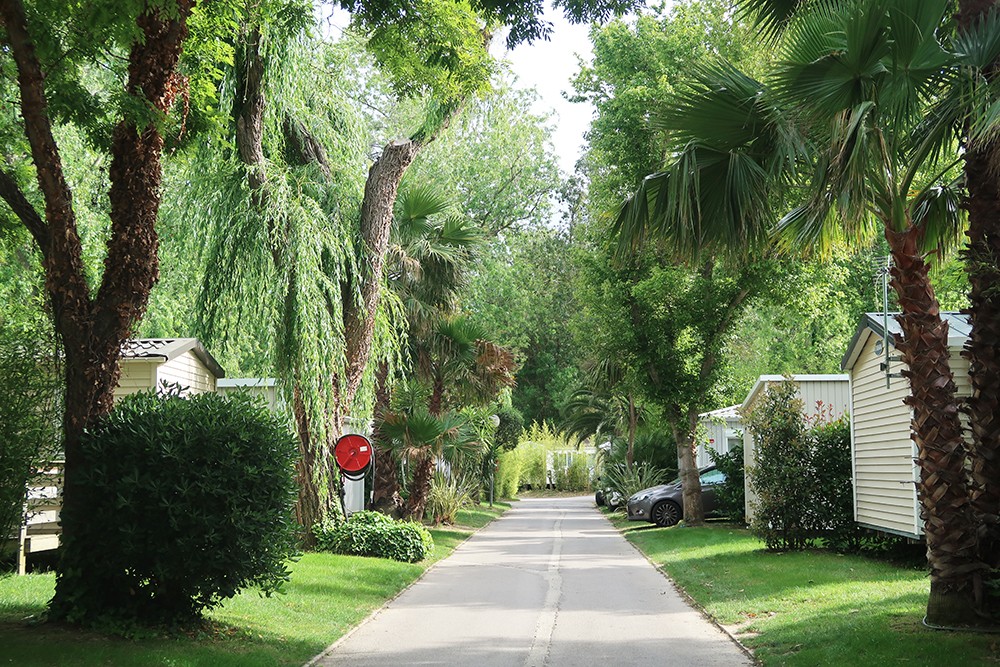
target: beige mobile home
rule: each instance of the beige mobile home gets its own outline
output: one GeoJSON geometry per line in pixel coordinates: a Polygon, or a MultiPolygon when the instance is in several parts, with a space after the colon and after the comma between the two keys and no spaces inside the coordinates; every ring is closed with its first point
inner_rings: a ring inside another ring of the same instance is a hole
{"type": "MultiPolygon", "coordinates": [[[[195,338],[171,339],[133,339],[123,344],[121,358],[121,377],[115,391],[115,401],[126,395],[156,388],[163,382],[179,384],[186,393],[215,392],[218,381],[225,376],[224,370],[195,338]]],[[[20,529],[17,540],[19,573],[25,573],[27,554],[52,550],[58,547],[60,534],[59,515],[61,506],[62,464],[57,462],[41,474],[35,485],[27,489],[26,503],[27,519],[20,529]]]]}
{"type": "Polygon", "coordinates": [[[712,461],[709,450],[724,454],[743,446],[743,429],[739,414],[740,404],[700,414],[699,421],[698,441],[696,452],[696,465],[700,468],[711,465],[712,461]]]}
{"type": "MultiPolygon", "coordinates": [[[[856,522],[864,526],[912,538],[919,538],[924,534],[916,493],[919,470],[915,463],[916,447],[910,436],[912,410],[902,401],[910,394],[908,382],[898,374],[904,367],[889,335],[888,345],[884,331],[886,323],[890,334],[899,334],[900,328],[893,314],[867,313],[863,317],[842,361],[842,367],[851,377],[852,451],[856,522]]],[[[966,316],[954,313],[941,313],[949,325],[950,362],[960,398],[970,396],[971,390],[968,375],[968,362],[959,355],[970,331],[966,316]]]]}
{"type": "Polygon", "coordinates": [[[261,397],[272,411],[278,411],[283,405],[283,401],[277,386],[276,378],[234,378],[232,379],[218,379],[217,384],[217,391],[222,394],[227,394],[240,391],[261,397]]]}
{"type": "MultiPolygon", "coordinates": [[[[798,387],[798,396],[803,402],[803,406],[806,416],[812,417],[821,414],[828,415],[834,420],[849,412],[850,400],[848,375],[834,374],[818,374],[816,375],[794,375],[790,378],[798,387]]],[[[750,522],[754,514],[756,498],[750,487],[755,450],[754,441],[749,431],[744,430],[743,440],[745,465],[747,470],[745,480],[746,504],[746,521],[750,522]]],[[[761,375],[740,408],[741,415],[749,413],[764,394],[767,388],[773,384],[788,381],[787,377],[779,375],[761,375]]]]}
{"type": "Polygon", "coordinates": [[[225,371],[196,338],[176,338],[172,339],[133,339],[123,345],[121,361],[121,377],[115,392],[115,400],[125,395],[157,388],[164,382],[178,384],[185,389],[185,393],[216,392],[218,379],[225,377],[225,371]]]}

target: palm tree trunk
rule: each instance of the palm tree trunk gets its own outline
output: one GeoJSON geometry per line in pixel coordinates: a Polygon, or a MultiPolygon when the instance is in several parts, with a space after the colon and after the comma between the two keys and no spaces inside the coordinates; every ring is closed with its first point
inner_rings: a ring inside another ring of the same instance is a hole
{"type": "Polygon", "coordinates": [[[434,455],[428,451],[418,462],[415,467],[410,489],[410,494],[407,505],[406,514],[409,519],[418,522],[422,520],[426,507],[428,497],[431,487],[434,468],[434,455]]]}
{"type": "Polygon", "coordinates": [[[378,425],[389,408],[390,396],[388,381],[389,370],[387,364],[383,362],[380,366],[376,378],[375,404],[373,413],[375,426],[372,439],[376,451],[373,487],[373,509],[395,516],[401,512],[403,503],[399,491],[400,487],[397,472],[396,460],[389,448],[384,445],[378,425]]]}
{"type": "MultiPolygon", "coordinates": [[[[1000,186],[996,178],[996,165],[1000,159],[1000,142],[993,141],[965,147],[965,173],[968,192],[965,207],[969,215],[968,244],[963,256],[970,283],[968,314],[972,332],[963,353],[970,363],[969,374],[973,393],[967,402],[971,434],[971,501],[979,526],[979,554],[989,573],[1000,568],[1000,398],[997,394],[1000,380],[1000,299],[995,290],[1000,281],[1000,186]]],[[[969,30],[998,4],[995,0],[962,0],[959,4],[958,24],[961,30],[969,30]]],[[[996,63],[987,72],[991,78],[996,75],[996,63]]]]}
{"type": "Polygon", "coordinates": [[[904,232],[895,232],[887,227],[886,236],[893,256],[892,285],[898,296],[901,313],[898,317],[902,332],[895,343],[907,368],[903,373],[909,380],[911,392],[906,402],[912,409],[912,436],[917,446],[920,475],[918,494],[924,525],[931,582],[927,613],[928,622],[937,625],[955,626],[976,623],[975,604],[981,595],[981,567],[977,553],[976,525],[967,489],[966,470],[966,450],[949,359],[947,322],[941,319],[937,300],[928,277],[928,267],[919,250],[920,228],[909,226],[904,232]]]}

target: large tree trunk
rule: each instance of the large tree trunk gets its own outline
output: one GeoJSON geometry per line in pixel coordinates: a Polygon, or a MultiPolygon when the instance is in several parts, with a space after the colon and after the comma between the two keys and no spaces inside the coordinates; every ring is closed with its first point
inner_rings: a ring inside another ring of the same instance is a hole
{"type": "Polygon", "coordinates": [[[695,440],[694,436],[697,423],[697,415],[695,411],[692,418],[692,414],[685,415],[682,428],[674,427],[673,431],[677,448],[679,475],[682,485],[683,509],[683,517],[686,524],[690,526],[704,525],[704,511],[699,470],[696,464],[695,453],[695,440]]]}
{"type": "MultiPolygon", "coordinates": [[[[970,362],[969,374],[973,393],[967,404],[971,430],[971,501],[979,526],[979,555],[988,569],[986,575],[995,580],[992,571],[1000,569],[1000,395],[1000,299],[996,292],[996,285],[1000,284],[1000,181],[997,176],[1000,165],[1000,141],[964,145],[966,185],[968,189],[965,207],[969,215],[968,244],[963,254],[970,283],[970,306],[967,311],[970,319],[971,333],[963,354],[970,362]]],[[[961,30],[968,30],[998,4],[995,0],[961,0],[958,21],[961,30]]],[[[995,63],[987,74],[992,78],[996,72],[995,63]]]]}
{"type": "MultiPolygon", "coordinates": [[[[53,619],[66,618],[76,607],[89,605],[88,596],[99,596],[102,592],[82,589],[87,563],[86,548],[75,538],[87,517],[79,498],[79,480],[85,471],[80,442],[83,429],[111,410],[121,348],[146,309],[149,293],[158,276],[156,221],[158,211],[163,141],[155,124],[139,128],[131,118],[124,118],[113,131],[110,173],[111,230],[101,285],[93,299],[86,278],[70,189],[64,177],[59,150],[52,135],[42,68],[32,41],[23,5],[17,0],[0,3],[0,12],[18,71],[22,115],[46,209],[44,222],[29,206],[12,178],[4,176],[0,192],[23,221],[41,250],[56,328],[64,344],[66,384],[64,426],[65,481],[63,493],[61,558],[51,610],[53,619]]],[[[133,45],[129,55],[127,93],[165,114],[184,85],[176,73],[192,5],[191,0],[178,0],[175,14],[151,10],[136,19],[143,37],[133,45]]]]}
{"type": "Polygon", "coordinates": [[[428,451],[416,464],[410,488],[410,495],[407,503],[406,514],[409,519],[419,522],[423,519],[429,493],[431,489],[435,462],[433,453],[428,451]]]}
{"type": "Polygon", "coordinates": [[[347,366],[345,376],[346,386],[339,389],[345,407],[351,405],[358,390],[371,355],[375,321],[381,293],[385,263],[393,217],[393,211],[400,182],[421,147],[417,142],[408,139],[390,142],[369,170],[361,211],[361,234],[364,255],[358,282],[348,294],[344,304],[345,338],[347,366]]]}
{"type": "Polygon", "coordinates": [[[920,228],[911,227],[905,232],[886,231],[893,258],[892,285],[898,296],[901,313],[898,317],[902,332],[895,343],[907,368],[902,374],[909,379],[911,394],[905,401],[913,409],[912,436],[917,446],[920,477],[918,492],[927,544],[927,555],[931,573],[931,588],[927,611],[927,622],[937,625],[958,626],[976,622],[975,602],[979,598],[982,568],[978,558],[975,521],[968,493],[965,467],[966,453],[948,350],[948,324],[940,318],[938,303],[928,277],[929,268],[919,251],[920,228]]]}
{"type": "Polygon", "coordinates": [[[397,462],[391,450],[383,444],[383,440],[377,426],[388,410],[390,401],[389,378],[389,365],[383,362],[380,366],[376,379],[374,421],[376,425],[372,439],[376,451],[373,486],[373,508],[392,516],[397,516],[402,512],[403,502],[399,492],[400,488],[397,472],[397,462]]]}

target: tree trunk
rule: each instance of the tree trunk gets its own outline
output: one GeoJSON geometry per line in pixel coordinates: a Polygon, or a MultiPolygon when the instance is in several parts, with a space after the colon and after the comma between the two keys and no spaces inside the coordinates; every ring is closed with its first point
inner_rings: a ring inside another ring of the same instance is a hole
{"type": "Polygon", "coordinates": [[[699,526],[704,524],[704,512],[699,470],[696,464],[694,435],[697,422],[697,414],[695,413],[693,423],[690,414],[686,417],[684,429],[679,429],[675,426],[673,431],[677,448],[679,475],[682,485],[683,509],[683,517],[687,526],[699,526]]]}
{"type": "MultiPolygon", "coordinates": [[[[81,506],[79,484],[86,465],[79,444],[84,428],[111,410],[119,372],[118,361],[122,346],[145,311],[150,290],[158,278],[156,220],[158,211],[163,141],[155,124],[139,128],[129,116],[120,121],[112,134],[109,196],[111,228],[101,285],[93,299],[87,281],[70,189],[64,175],[59,150],[52,134],[44,85],[45,75],[36,54],[22,2],[11,0],[0,4],[8,44],[18,70],[20,109],[40,188],[46,204],[44,223],[9,177],[0,179],[0,192],[31,233],[41,251],[56,327],[64,345],[66,382],[64,428],[65,477],[61,517],[62,537],[59,569],[50,614],[53,619],[67,619],[76,608],[97,604],[102,591],[86,589],[87,545],[76,538],[87,519],[87,509],[81,506]]],[[[193,1],[177,0],[175,13],[151,9],[136,19],[141,38],[134,43],[129,54],[127,94],[165,114],[184,85],[176,73],[193,1]]]]}
{"type": "Polygon", "coordinates": [[[905,401],[913,409],[912,436],[917,446],[920,477],[918,492],[926,537],[928,562],[931,570],[931,587],[927,613],[927,621],[936,625],[956,626],[976,623],[975,604],[980,597],[982,567],[978,559],[975,523],[966,483],[966,451],[955,393],[955,385],[949,363],[948,326],[940,317],[938,304],[928,277],[929,268],[919,251],[920,228],[910,226],[906,231],[897,233],[887,227],[886,232],[893,258],[892,285],[898,296],[901,312],[898,318],[902,331],[895,343],[907,368],[902,374],[910,381],[911,394],[905,401]]]}
{"type": "Polygon", "coordinates": [[[431,489],[434,467],[434,454],[428,451],[417,463],[415,467],[410,489],[410,495],[407,503],[406,514],[409,519],[419,522],[423,519],[429,493],[431,489]]]}
{"type": "MultiPolygon", "coordinates": [[[[1000,301],[995,286],[1000,284],[1000,184],[996,176],[1000,158],[1000,141],[990,141],[976,145],[965,144],[964,167],[968,196],[964,204],[969,215],[968,244],[962,255],[970,283],[970,306],[966,311],[970,318],[971,334],[962,355],[970,361],[969,374],[973,392],[967,403],[971,434],[971,501],[979,526],[979,556],[988,569],[986,576],[996,582],[995,570],[1000,569],[1000,398],[997,393],[1000,382],[1000,301]]],[[[960,30],[969,30],[998,4],[995,0],[962,0],[959,4],[958,22],[960,30]]],[[[997,71],[995,62],[989,69],[988,76],[992,79],[997,71]]]]}
{"type": "Polygon", "coordinates": [[[379,303],[386,256],[393,217],[393,210],[400,182],[422,145],[410,140],[398,140],[388,144],[370,169],[366,183],[361,212],[361,233],[364,256],[358,283],[348,294],[344,304],[346,359],[346,386],[341,389],[344,406],[350,406],[360,386],[364,372],[371,354],[375,320],[379,303]]]}
{"type": "Polygon", "coordinates": [[[638,416],[633,396],[629,392],[628,399],[628,438],[626,456],[626,464],[628,469],[632,469],[634,465],[634,446],[638,420],[638,416]]]}
{"type": "Polygon", "coordinates": [[[376,451],[373,487],[373,508],[395,517],[402,513],[403,502],[399,493],[400,489],[395,458],[391,450],[383,445],[382,438],[377,426],[389,408],[390,396],[388,381],[389,371],[388,364],[382,363],[377,374],[376,383],[374,415],[375,429],[372,440],[376,451]]]}

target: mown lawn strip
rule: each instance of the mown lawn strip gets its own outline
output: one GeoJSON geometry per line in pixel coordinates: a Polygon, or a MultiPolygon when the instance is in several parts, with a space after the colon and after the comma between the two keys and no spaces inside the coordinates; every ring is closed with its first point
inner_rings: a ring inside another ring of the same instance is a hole
{"type": "Polygon", "coordinates": [[[928,594],[928,580],[923,568],[908,568],[868,558],[818,551],[770,553],[748,531],[721,523],[698,528],[677,527],[662,529],[612,516],[614,522],[636,546],[658,565],[712,617],[735,633],[765,666],[985,664],[1000,661],[1000,635],[940,632],[927,629],[921,625],[928,594]]]}
{"type": "Polygon", "coordinates": [[[433,557],[416,565],[385,560],[318,553],[306,553],[293,567],[293,575],[284,593],[267,598],[251,591],[238,596],[210,613],[211,631],[178,636],[157,636],[139,639],[121,639],[94,633],[43,625],[32,625],[29,618],[41,616],[54,586],[54,575],[0,576],[0,664],[20,665],[71,665],[85,667],[101,665],[171,667],[261,667],[301,665],[328,646],[417,579],[432,564],[448,555],[475,530],[509,509],[509,504],[499,503],[492,509],[482,506],[459,511],[457,527],[430,528],[436,542],[433,557]]]}

